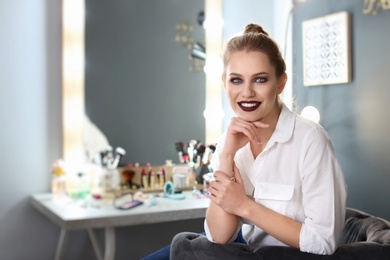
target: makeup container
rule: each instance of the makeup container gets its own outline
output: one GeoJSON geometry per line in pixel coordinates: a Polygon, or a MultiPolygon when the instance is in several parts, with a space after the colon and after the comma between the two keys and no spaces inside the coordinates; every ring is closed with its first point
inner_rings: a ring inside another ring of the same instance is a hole
{"type": "Polygon", "coordinates": [[[183,188],[191,186],[192,172],[193,172],[192,167],[186,164],[181,164],[173,167],[173,174],[172,172],[173,183],[176,189],[177,188],[183,188]]]}
{"type": "Polygon", "coordinates": [[[94,185],[93,193],[96,194],[112,193],[120,189],[122,180],[122,174],[117,168],[121,159],[126,152],[122,147],[118,147],[114,150],[110,145],[107,149],[100,152],[101,160],[101,166],[99,171],[96,177],[95,176],[95,181],[96,185],[94,185]]]}
{"type": "Polygon", "coordinates": [[[102,167],[99,174],[98,179],[98,189],[103,193],[108,193],[116,191],[120,188],[121,178],[120,173],[117,168],[112,168],[102,167]]]}
{"type": "Polygon", "coordinates": [[[185,188],[187,186],[186,183],[187,176],[185,174],[177,173],[175,174],[173,174],[173,183],[175,188],[185,188]]]}

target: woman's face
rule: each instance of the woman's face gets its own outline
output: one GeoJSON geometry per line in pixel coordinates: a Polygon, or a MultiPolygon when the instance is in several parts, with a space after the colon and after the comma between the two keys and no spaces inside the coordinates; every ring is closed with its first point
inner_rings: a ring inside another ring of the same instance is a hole
{"type": "Polygon", "coordinates": [[[237,51],[232,54],[226,66],[226,70],[223,79],[224,87],[227,93],[230,105],[238,117],[246,121],[252,122],[261,120],[266,123],[279,116],[279,109],[277,103],[277,98],[284,88],[286,77],[284,76],[277,78],[275,73],[275,69],[270,63],[266,54],[258,51],[237,51]]]}

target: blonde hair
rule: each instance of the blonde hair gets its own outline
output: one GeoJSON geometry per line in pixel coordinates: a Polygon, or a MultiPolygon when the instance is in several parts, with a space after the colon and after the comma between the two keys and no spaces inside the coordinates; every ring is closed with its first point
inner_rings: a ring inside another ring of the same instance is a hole
{"type": "Polygon", "coordinates": [[[221,54],[225,73],[227,64],[229,61],[232,53],[239,51],[245,51],[249,52],[254,51],[258,51],[266,54],[268,58],[270,63],[274,66],[277,78],[285,74],[286,66],[277,44],[260,25],[249,23],[245,28],[243,34],[232,38],[226,43],[221,54]]]}

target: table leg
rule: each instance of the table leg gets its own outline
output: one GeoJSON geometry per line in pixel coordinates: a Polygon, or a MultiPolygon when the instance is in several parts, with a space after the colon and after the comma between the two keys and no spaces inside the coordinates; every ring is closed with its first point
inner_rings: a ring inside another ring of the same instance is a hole
{"type": "Polygon", "coordinates": [[[107,260],[114,260],[115,254],[115,228],[113,227],[106,227],[105,230],[105,254],[104,259],[107,260]]]}
{"type": "Polygon", "coordinates": [[[88,229],[88,233],[94,250],[97,258],[99,260],[103,260],[103,259],[102,255],[101,250],[97,241],[95,233],[93,229],[88,229]]]}
{"type": "Polygon", "coordinates": [[[67,231],[65,229],[61,229],[59,240],[57,246],[55,257],[55,260],[61,260],[63,258],[65,246],[66,244],[67,235],[67,231]]]}

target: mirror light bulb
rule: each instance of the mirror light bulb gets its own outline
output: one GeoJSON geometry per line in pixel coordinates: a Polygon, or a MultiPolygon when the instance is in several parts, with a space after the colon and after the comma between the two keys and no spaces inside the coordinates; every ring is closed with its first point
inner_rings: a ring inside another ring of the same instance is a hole
{"type": "Polygon", "coordinates": [[[313,106],[307,106],[302,110],[301,115],[302,117],[306,118],[315,122],[318,123],[320,119],[320,114],[318,110],[313,106]]]}

